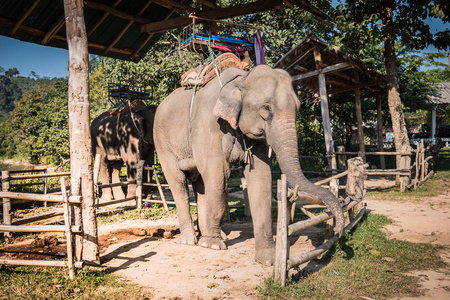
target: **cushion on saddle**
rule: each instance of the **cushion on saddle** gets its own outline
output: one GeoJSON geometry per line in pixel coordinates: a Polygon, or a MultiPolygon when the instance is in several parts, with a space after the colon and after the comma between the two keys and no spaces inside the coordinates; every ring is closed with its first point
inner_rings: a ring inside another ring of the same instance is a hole
{"type": "Polygon", "coordinates": [[[109,114],[112,115],[116,116],[117,115],[122,116],[127,114],[130,113],[131,109],[132,109],[138,106],[146,106],[146,105],[143,101],[139,100],[136,100],[131,102],[128,100],[119,106],[119,107],[109,110],[109,114]]]}
{"type": "Polygon", "coordinates": [[[203,64],[191,69],[184,73],[181,77],[181,85],[187,88],[192,88],[197,85],[197,87],[202,87],[210,81],[217,76],[218,71],[219,74],[228,68],[232,67],[240,69],[242,68],[242,63],[240,59],[235,55],[231,53],[223,53],[216,58],[213,62],[203,64]],[[217,69],[217,73],[214,66],[214,62],[217,69]]]}

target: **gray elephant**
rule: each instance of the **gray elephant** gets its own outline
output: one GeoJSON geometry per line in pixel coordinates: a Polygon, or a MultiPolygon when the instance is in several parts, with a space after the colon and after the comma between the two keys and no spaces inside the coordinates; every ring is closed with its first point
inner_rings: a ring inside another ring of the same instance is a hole
{"type": "Polygon", "coordinates": [[[171,93],[158,107],[155,118],[154,132],[155,146],[160,162],[176,203],[181,233],[180,243],[192,245],[197,244],[197,239],[189,210],[188,191],[186,179],[190,180],[197,198],[198,220],[200,235],[198,242],[200,246],[216,249],[227,249],[221,237],[221,226],[224,218],[227,200],[227,186],[230,173],[230,164],[239,162],[245,165],[244,175],[247,181],[248,194],[254,230],[256,254],[255,261],[265,264],[273,264],[275,257],[275,248],[273,238],[271,207],[271,196],[272,188],[271,165],[268,155],[269,145],[275,150],[282,172],[286,174],[290,188],[299,186],[299,198],[306,201],[325,204],[336,217],[336,230],[342,235],[344,220],[341,204],[338,199],[328,191],[311,183],[304,177],[298,158],[296,127],[295,122],[300,103],[293,89],[291,79],[287,72],[261,65],[248,72],[232,68],[226,69],[220,76],[220,82],[217,77],[193,95],[193,91],[180,88],[171,93]]]}
{"type": "MultiPolygon", "coordinates": [[[[131,112],[125,115],[112,115],[108,112],[103,113],[92,121],[91,128],[92,147],[94,156],[97,154],[102,154],[102,159],[100,163],[100,174],[103,185],[110,183],[110,175],[113,182],[120,182],[119,173],[124,163],[126,164],[128,180],[135,180],[136,176],[136,170],[134,167],[140,159],[144,159],[146,164],[153,164],[154,151],[153,132],[153,126],[156,108],[153,104],[148,106],[138,106],[132,109],[131,112]]],[[[123,199],[125,196],[122,187],[113,187],[114,199],[123,199]]],[[[104,188],[102,191],[102,201],[107,201],[112,199],[111,188],[104,188]]],[[[136,185],[128,185],[127,193],[127,197],[134,197],[136,193],[136,185]]]]}

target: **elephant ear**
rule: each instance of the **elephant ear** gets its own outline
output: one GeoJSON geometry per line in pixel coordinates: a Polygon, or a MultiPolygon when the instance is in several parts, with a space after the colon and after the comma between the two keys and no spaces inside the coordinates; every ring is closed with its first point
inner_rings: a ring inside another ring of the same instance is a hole
{"type": "Polygon", "coordinates": [[[240,84],[244,78],[243,76],[238,76],[232,80],[228,82],[222,87],[215,105],[213,112],[214,116],[221,118],[229,123],[233,129],[237,130],[239,117],[242,107],[242,93],[240,88],[240,84]]]}

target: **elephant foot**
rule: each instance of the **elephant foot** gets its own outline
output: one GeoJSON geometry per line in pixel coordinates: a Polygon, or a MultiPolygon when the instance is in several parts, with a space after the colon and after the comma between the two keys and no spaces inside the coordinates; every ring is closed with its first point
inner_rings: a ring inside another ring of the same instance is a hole
{"type": "Polygon", "coordinates": [[[202,236],[201,238],[200,236],[199,244],[201,247],[210,248],[216,250],[225,250],[228,248],[227,247],[220,236],[218,237],[210,237],[202,236]]]}
{"type": "Polygon", "coordinates": [[[186,245],[190,245],[192,246],[197,244],[197,238],[194,232],[190,231],[186,232],[182,232],[178,240],[181,244],[186,245]]]}
{"type": "Polygon", "coordinates": [[[272,248],[260,249],[262,250],[257,250],[255,256],[255,261],[261,264],[269,266],[273,265],[275,261],[275,247],[270,247],[272,248]]]}

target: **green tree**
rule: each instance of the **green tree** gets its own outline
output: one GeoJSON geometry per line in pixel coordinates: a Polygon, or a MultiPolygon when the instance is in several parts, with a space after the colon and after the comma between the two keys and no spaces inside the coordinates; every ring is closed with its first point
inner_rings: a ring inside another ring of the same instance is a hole
{"type": "Polygon", "coordinates": [[[15,68],[11,68],[6,71],[5,72],[5,76],[10,77],[10,78],[16,76],[20,74],[20,73],[17,68],[13,67],[15,68]]]}
{"type": "Polygon", "coordinates": [[[10,155],[14,154],[27,159],[35,163],[39,162],[56,164],[67,161],[69,157],[69,143],[68,120],[67,97],[67,80],[61,80],[52,83],[40,85],[31,90],[25,92],[22,99],[17,102],[17,106],[11,113],[7,121],[2,123],[2,130],[0,130],[0,140],[5,141],[6,146],[2,144],[2,155],[10,155]]]}
{"type": "Polygon", "coordinates": [[[432,44],[440,49],[446,49],[450,35],[449,29],[434,34],[427,23],[427,19],[439,19],[446,23],[450,21],[448,1],[436,0],[432,1],[418,0],[397,0],[367,1],[345,0],[343,4],[338,6],[337,16],[339,32],[336,33],[336,42],[343,45],[352,50],[352,52],[361,54],[368,45],[384,45],[383,55],[387,79],[388,100],[395,140],[396,149],[400,149],[404,145],[409,145],[405,121],[401,104],[398,65],[396,47],[396,41],[400,41],[407,50],[418,50],[423,49],[432,44]]]}

